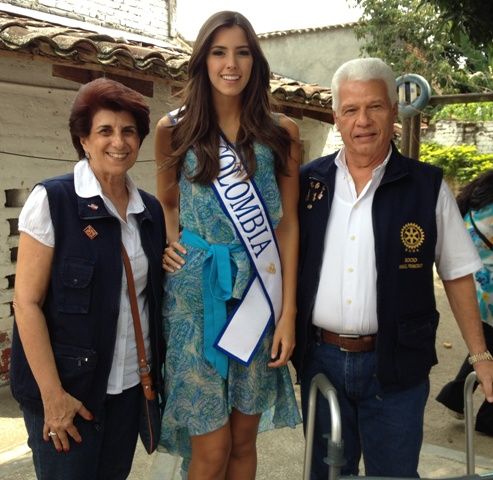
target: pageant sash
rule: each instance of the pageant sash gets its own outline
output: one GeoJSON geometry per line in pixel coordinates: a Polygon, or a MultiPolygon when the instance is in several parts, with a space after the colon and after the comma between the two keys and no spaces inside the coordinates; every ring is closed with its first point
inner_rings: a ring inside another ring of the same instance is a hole
{"type": "Polygon", "coordinates": [[[281,313],[282,303],[282,279],[280,257],[273,229],[261,195],[252,179],[245,178],[241,160],[235,150],[220,137],[219,155],[220,173],[213,183],[213,189],[223,210],[230,219],[254,267],[255,275],[247,287],[239,305],[229,318],[223,331],[216,341],[215,347],[245,365],[249,364],[270,322],[277,323],[281,313]]]}

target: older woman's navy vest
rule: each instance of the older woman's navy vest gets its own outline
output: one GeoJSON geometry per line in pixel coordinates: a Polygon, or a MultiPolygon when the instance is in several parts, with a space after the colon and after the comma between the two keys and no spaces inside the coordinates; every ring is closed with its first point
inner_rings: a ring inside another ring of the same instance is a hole
{"type": "MultiPolygon", "coordinates": [[[[433,270],[437,232],[435,209],[442,179],[442,172],[438,168],[404,157],[394,148],[382,180],[374,196],[372,210],[377,276],[376,292],[377,296],[378,331],[376,352],[378,360],[378,379],[385,388],[399,388],[419,383],[426,378],[431,368],[437,361],[435,346],[436,331],[439,315],[436,309],[433,280],[433,270]]],[[[304,358],[314,338],[312,323],[312,313],[319,282],[324,246],[325,234],[334,192],[336,167],[334,154],[311,162],[302,168],[300,179],[300,256],[297,299],[298,305],[296,349],[292,360],[300,375],[304,358]],[[317,185],[317,181],[326,188],[327,195],[321,198],[309,194],[317,185]]]]}
{"type": "MultiPolygon", "coordinates": [[[[122,282],[121,231],[119,221],[107,211],[101,197],[81,198],[75,194],[73,173],[42,182],[47,191],[50,210],[55,232],[55,247],[49,286],[43,308],[58,371],[64,388],[83,403],[96,416],[105,398],[108,378],[113,358],[122,282]]],[[[146,207],[143,212],[137,215],[143,248],[149,261],[147,292],[154,376],[160,391],[161,387],[160,371],[164,356],[160,311],[162,296],[162,275],[161,260],[165,237],[162,209],[158,201],[147,193],[139,191],[146,207]]],[[[25,357],[16,326],[14,323],[11,369],[11,386],[14,397],[22,404],[37,409],[41,408],[40,393],[25,357]]]]}

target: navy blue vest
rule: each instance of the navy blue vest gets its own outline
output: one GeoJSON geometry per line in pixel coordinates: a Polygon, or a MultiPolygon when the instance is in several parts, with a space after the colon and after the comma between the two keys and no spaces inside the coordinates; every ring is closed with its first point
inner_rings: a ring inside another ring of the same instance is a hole
{"type": "MultiPolygon", "coordinates": [[[[49,286],[43,307],[58,371],[64,388],[83,403],[96,416],[105,398],[108,378],[112,363],[119,307],[123,269],[121,254],[121,230],[119,221],[107,211],[101,197],[81,198],[75,194],[73,173],[42,182],[47,191],[50,211],[55,233],[55,247],[49,286]]],[[[162,390],[161,368],[164,357],[164,349],[161,322],[162,278],[161,258],[164,247],[165,236],[163,214],[159,202],[149,194],[139,190],[146,207],[142,213],[137,215],[143,248],[149,262],[147,293],[149,313],[153,371],[158,390],[162,390]]],[[[40,393],[26,360],[15,322],[14,325],[10,378],[13,395],[21,404],[37,409],[41,408],[40,393]]]]}
{"type": "MultiPolygon", "coordinates": [[[[382,180],[374,196],[372,212],[377,273],[377,304],[378,330],[376,351],[378,360],[378,378],[384,388],[402,388],[419,383],[426,378],[431,368],[437,361],[435,346],[436,331],[439,315],[436,309],[433,282],[433,266],[437,232],[435,210],[443,174],[440,169],[402,156],[393,145],[393,151],[382,180]]],[[[299,376],[302,372],[304,358],[315,337],[312,325],[312,313],[319,282],[324,249],[325,234],[334,192],[336,167],[334,161],[336,153],[309,163],[302,167],[300,178],[300,252],[298,276],[296,348],[292,359],[299,376]]]]}

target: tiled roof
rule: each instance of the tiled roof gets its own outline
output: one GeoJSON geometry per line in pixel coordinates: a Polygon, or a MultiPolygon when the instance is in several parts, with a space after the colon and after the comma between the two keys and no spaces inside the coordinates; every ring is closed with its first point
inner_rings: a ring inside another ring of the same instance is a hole
{"type": "Polygon", "coordinates": [[[277,99],[293,103],[295,107],[297,103],[299,107],[309,105],[325,109],[331,112],[331,103],[332,97],[330,88],[320,86],[316,84],[308,84],[282,76],[277,74],[273,74],[270,83],[272,93],[277,99]]]}
{"type": "MultiPolygon", "coordinates": [[[[66,27],[0,11],[0,51],[5,50],[47,58],[54,62],[76,65],[88,64],[110,66],[122,71],[140,72],[150,76],[182,82],[186,80],[189,53],[186,46],[182,43],[167,48],[125,40],[87,30],[66,27]]],[[[328,88],[303,83],[274,74],[271,83],[271,91],[275,98],[289,107],[331,114],[331,96],[328,88]]]]}
{"type": "Polygon", "coordinates": [[[330,31],[340,29],[345,29],[354,28],[357,24],[357,22],[351,22],[349,23],[339,24],[326,26],[316,27],[312,27],[300,29],[295,29],[276,31],[263,33],[256,35],[261,39],[266,39],[275,37],[290,36],[308,33],[314,33],[319,32],[330,31]]]}
{"type": "Polygon", "coordinates": [[[174,80],[184,80],[186,76],[186,68],[189,57],[189,53],[179,46],[166,48],[118,39],[107,35],[102,35],[92,31],[65,27],[4,12],[0,12],[0,49],[20,52],[75,64],[87,64],[106,65],[125,70],[139,71],[151,75],[174,80]]]}

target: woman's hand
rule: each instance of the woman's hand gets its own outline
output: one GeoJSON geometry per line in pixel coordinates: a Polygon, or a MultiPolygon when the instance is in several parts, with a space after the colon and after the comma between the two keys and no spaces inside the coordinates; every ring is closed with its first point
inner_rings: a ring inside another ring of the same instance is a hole
{"type": "Polygon", "coordinates": [[[73,422],[74,417],[78,414],[84,419],[89,421],[93,419],[93,415],[86,409],[80,401],[73,397],[61,388],[59,391],[43,398],[44,416],[43,439],[46,441],[52,440],[55,447],[58,452],[64,451],[65,452],[69,451],[69,436],[79,444],[82,440],[81,436],[73,422]]]}
{"type": "Polygon", "coordinates": [[[164,253],[162,259],[162,266],[164,270],[171,273],[182,268],[185,263],[185,261],[181,255],[186,255],[187,251],[178,241],[173,241],[165,248],[164,253]]]}
{"type": "Polygon", "coordinates": [[[277,368],[286,365],[291,356],[295,346],[295,338],[294,315],[282,314],[275,329],[273,339],[273,344],[271,348],[271,357],[272,361],[268,363],[268,366],[272,368],[277,368]]]}

